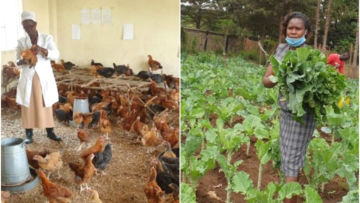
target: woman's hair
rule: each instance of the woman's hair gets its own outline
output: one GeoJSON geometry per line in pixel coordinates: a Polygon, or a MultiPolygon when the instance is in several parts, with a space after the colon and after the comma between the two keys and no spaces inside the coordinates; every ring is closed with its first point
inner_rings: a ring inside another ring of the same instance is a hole
{"type": "Polygon", "coordinates": [[[291,19],[296,18],[301,19],[304,23],[305,28],[307,31],[305,37],[308,38],[308,36],[311,32],[311,23],[308,17],[304,14],[300,12],[292,12],[290,13],[284,17],[284,20],[282,26],[282,32],[285,37],[286,35],[286,33],[288,24],[291,19]]]}

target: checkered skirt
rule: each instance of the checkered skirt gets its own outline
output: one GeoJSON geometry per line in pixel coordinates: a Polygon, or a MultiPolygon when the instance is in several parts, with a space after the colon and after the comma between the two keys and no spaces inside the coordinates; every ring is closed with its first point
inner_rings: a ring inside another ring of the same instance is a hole
{"type": "Polygon", "coordinates": [[[300,123],[292,119],[292,114],[288,111],[281,110],[280,121],[280,139],[281,161],[281,169],[285,174],[285,176],[297,177],[300,170],[304,165],[305,157],[308,145],[315,129],[316,125],[313,114],[307,114],[303,116],[304,124],[300,123]]]}

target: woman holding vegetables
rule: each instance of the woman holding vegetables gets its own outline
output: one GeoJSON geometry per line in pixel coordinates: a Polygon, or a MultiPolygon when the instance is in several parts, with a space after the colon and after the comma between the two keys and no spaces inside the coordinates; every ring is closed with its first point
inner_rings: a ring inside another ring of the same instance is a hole
{"type": "MultiPolygon", "coordinates": [[[[305,156],[307,148],[316,126],[316,123],[312,112],[307,112],[302,119],[304,120],[303,124],[292,119],[292,114],[287,107],[288,103],[285,98],[280,92],[278,102],[281,110],[280,119],[280,138],[281,160],[281,170],[285,173],[285,182],[293,182],[298,181],[298,173],[304,165],[305,156]]],[[[286,53],[290,50],[294,50],[299,47],[306,46],[305,42],[311,30],[310,20],[307,16],[299,12],[292,12],[285,17],[283,24],[283,33],[286,38],[286,44],[279,44],[276,50],[275,57],[278,61],[282,61],[286,53]]],[[[265,87],[270,88],[274,87],[276,83],[271,82],[270,77],[275,74],[271,66],[269,66],[263,78],[263,83],[265,87]]],[[[296,202],[296,195],[292,199],[288,199],[283,202],[290,202],[288,203],[296,202]]]]}

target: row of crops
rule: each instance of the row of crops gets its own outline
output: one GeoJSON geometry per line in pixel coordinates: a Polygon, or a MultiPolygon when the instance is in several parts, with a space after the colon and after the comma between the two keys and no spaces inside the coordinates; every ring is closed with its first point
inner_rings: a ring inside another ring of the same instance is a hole
{"type": "Polygon", "coordinates": [[[323,192],[325,184],[337,177],[347,180],[344,186],[348,193],[342,198],[342,202],[358,202],[358,156],[359,152],[358,137],[358,80],[346,80],[346,91],[351,92],[343,99],[351,102],[345,103],[338,114],[330,107],[326,107],[327,120],[322,123],[317,123],[318,127],[308,148],[303,172],[307,180],[307,184],[303,185],[294,182],[285,184],[283,176],[280,171],[279,126],[278,88],[267,89],[263,87],[262,80],[265,71],[264,67],[249,63],[238,57],[228,58],[225,63],[224,58],[208,53],[203,53],[195,56],[186,54],[182,54],[181,83],[181,133],[183,141],[181,145],[181,170],[182,174],[181,195],[181,200],[189,203],[197,201],[196,192],[199,180],[215,167],[220,167],[225,176],[227,182],[226,191],[226,202],[232,202],[231,194],[238,193],[244,196],[246,202],[281,202],[286,198],[297,195],[303,198],[306,202],[313,203],[322,202],[319,192],[323,192]],[[247,148],[246,153],[249,153],[250,147],[255,147],[259,161],[257,182],[253,181],[246,172],[238,169],[244,160],[234,160],[233,156],[244,144],[247,148]],[[270,182],[265,187],[261,187],[262,175],[262,167],[270,161],[283,179],[278,182],[270,182]],[[320,135],[324,133],[328,134],[332,137],[328,139],[320,135]],[[256,140],[255,145],[250,145],[252,139],[256,140]]]}

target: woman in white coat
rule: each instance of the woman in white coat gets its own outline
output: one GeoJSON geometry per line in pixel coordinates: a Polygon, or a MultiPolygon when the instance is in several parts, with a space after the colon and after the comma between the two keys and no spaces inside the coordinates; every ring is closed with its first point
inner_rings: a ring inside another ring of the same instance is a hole
{"type": "Polygon", "coordinates": [[[42,129],[46,128],[47,136],[51,139],[57,141],[61,141],[60,137],[56,136],[53,130],[54,124],[52,105],[58,101],[58,92],[53,72],[51,67],[50,60],[56,60],[59,56],[59,51],[58,51],[51,35],[40,34],[36,29],[37,22],[34,13],[24,11],[22,14],[22,24],[27,36],[24,37],[18,40],[17,55],[18,64],[22,69],[17,89],[16,102],[21,105],[22,126],[26,129],[26,138],[25,143],[32,143],[33,128],[38,128],[42,129]],[[34,54],[36,54],[38,60],[35,66],[31,67],[27,62],[21,59],[20,54],[22,50],[31,49],[34,54]]]}

